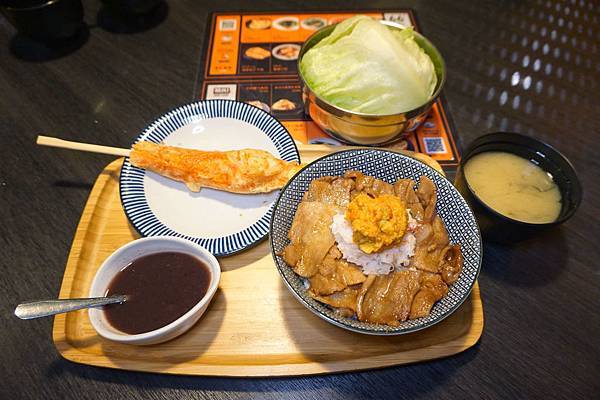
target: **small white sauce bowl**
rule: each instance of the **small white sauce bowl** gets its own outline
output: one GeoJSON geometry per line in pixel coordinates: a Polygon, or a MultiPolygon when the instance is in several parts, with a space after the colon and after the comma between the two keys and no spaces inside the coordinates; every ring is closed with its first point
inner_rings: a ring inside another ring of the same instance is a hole
{"type": "Polygon", "coordinates": [[[176,320],[167,325],[155,330],[139,334],[129,334],[119,331],[108,323],[102,308],[88,310],[90,322],[99,335],[110,340],[123,343],[139,345],[147,345],[165,342],[182,334],[191,328],[204,313],[217,290],[221,274],[220,266],[216,258],[203,247],[185,239],[165,236],[157,236],[138,239],[119,248],[103,262],[96,274],[89,293],[89,297],[100,297],[105,296],[108,287],[115,275],[134,260],[146,255],[162,252],[181,252],[198,258],[207,265],[211,273],[211,282],[205,295],[194,307],[176,320]]]}

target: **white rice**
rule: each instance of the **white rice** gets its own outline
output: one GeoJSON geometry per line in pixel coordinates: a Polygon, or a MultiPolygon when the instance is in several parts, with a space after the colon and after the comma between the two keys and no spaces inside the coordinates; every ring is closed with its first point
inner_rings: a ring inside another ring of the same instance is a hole
{"type": "Polygon", "coordinates": [[[338,247],[346,260],[362,267],[363,273],[367,275],[378,274],[387,274],[397,269],[406,268],[415,252],[416,238],[412,232],[416,226],[416,222],[409,213],[409,227],[400,244],[394,247],[385,250],[381,252],[368,254],[362,251],[353,241],[353,233],[351,225],[342,213],[334,215],[331,229],[337,243],[338,247]]]}

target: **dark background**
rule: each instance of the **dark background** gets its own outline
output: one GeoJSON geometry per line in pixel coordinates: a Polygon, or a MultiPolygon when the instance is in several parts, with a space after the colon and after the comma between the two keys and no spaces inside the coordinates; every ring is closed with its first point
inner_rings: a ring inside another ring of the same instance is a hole
{"type": "Polygon", "coordinates": [[[61,56],[51,52],[32,51],[32,44],[17,36],[7,21],[0,16],[0,242],[2,246],[0,289],[0,399],[177,398],[300,398],[304,399],[355,398],[597,398],[600,393],[600,275],[598,241],[600,235],[599,120],[598,116],[600,73],[598,3],[594,1],[381,1],[365,2],[269,1],[171,1],[153,27],[130,29],[112,21],[100,12],[100,1],[85,0],[85,10],[89,36],[77,51],[61,56]],[[51,341],[52,318],[21,322],[11,315],[16,304],[23,300],[57,297],[73,234],[93,182],[111,157],[35,146],[35,138],[39,133],[70,139],[126,147],[146,125],[163,112],[197,97],[194,89],[210,11],[326,10],[413,7],[423,31],[445,56],[448,72],[445,94],[463,144],[484,133],[501,130],[520,132],[543,140],[558,148],[574,163],[584,187],[584,200],[576,216],[559,228],[530,241],[511,247],[486,244],[480,283],[484,303],[485,329],[479,344],[461,354],[441,360],[374,371],[314,377],[266,379],[230,379],[158,375],[103,369],[70,363],[60,358],[51,341]]]}

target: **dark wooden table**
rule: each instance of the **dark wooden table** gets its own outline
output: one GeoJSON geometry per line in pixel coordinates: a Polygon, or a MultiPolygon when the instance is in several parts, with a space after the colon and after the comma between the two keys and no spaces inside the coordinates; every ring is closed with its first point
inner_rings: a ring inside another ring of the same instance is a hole
{"type": "Polygon", "coordinates": [[[439,398],[598,398],[600,390],[600,270],[598,266],[600,227],[599,133],[600,39],[598,3],[591,0],[555,1],[381,1],[360,5],[347,2],[267,1],[242,2],[170,1],[164,21],[153,27],[129,29],[104,18],[98,0],[84,1],[89,35],[80,49],[66,55],[34,50],[0,16],[0,241],[2,248],[0,287],[0,398],[64,399],[221,398],[439,398]],[[441,360],[374,371],[314,377],[269,379],[221,379],[136,373],[72,364],[58,356],[51,339],[52,319],[18,321],[11,313],[20,300],[57,297],[74,231],[93,182],[111,157],[38,147],[34,143],[36,135],[44,133],[70,139],[127,147],[144,126],[164,111],[194,98],[193,92],[210,11],[223,10],[336,9],[358,7],[391,8],[414,7],[425,34],[438,46],[447,61],[448,75],[445,92],[463,144],[488,131],[516,131],[547,141],[568,156],[578,171],[584,187],[583,205],[571,221],[534,240],[511,247],[486,244],[480,283],[484,302],[485,330],[479,344],[464,353],[441,360]]]}

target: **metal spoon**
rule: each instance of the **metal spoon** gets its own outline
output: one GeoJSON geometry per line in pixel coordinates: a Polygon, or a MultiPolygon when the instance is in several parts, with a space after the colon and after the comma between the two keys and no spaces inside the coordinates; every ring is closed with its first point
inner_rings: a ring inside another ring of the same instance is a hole
{"type": "Polygon", "coordinates": [[[31,302],[19,304],[16,308],[14,314],[21,319],[31,319],[53,315],[77,310],[87,308],[103,306],[105,305],[125,302],[127,299],[127,295],[114,295],[109,297],[83,298],[75,299],[53,300],[48,300],[31,302]]]}

